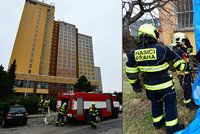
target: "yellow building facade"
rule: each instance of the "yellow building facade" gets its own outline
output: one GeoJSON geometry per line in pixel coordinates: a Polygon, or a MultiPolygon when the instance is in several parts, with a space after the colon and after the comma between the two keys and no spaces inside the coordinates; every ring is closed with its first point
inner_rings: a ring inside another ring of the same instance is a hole
{"type": "Polygon", "coordinates": [[[51,47],[52,33],[54,18],[54,10],[55,12],[54,6],[48,5],[47,4],[32,0],[26,0],[24,8],[16,37],[9,65],[9,67],[15,58],[16,60],[17,69],[16,72],[18,73],[22,73],[39,74],[48,75],[51,47]]]}
{"type": "MultiPolygon", "coordinates": [[[[32,94],[48,94],[51,96],[55,96],[59,91],[68,90],[73,90],[75,84],[77,80],[76,74],[72,76],[74,77],[60,75],[56,74],[57,68],[57,64],[59,61],[54,60],[59,60],[58,53],[62,51],[63,54],[65,54],[61,47],[58,52],[58,48],[60,44],[58,37],[60,37],[58,33],[59,26],[54,20],[55,7],[46,3],[35,0],[26,0],[20,22],[13,49],[9,64],[9,66],[16,60],[17,69],[16,70],[16,82],[14,90],[18,93],[32,94]]],[[[92,86],[97,87],[99,84],[96,80],[91,80],[92,86]]],[[[75,57],[74,57],[76,62],[76,55],[75,57]]],[[[63,65],[65,62],[63,60],[63,65]]]]}

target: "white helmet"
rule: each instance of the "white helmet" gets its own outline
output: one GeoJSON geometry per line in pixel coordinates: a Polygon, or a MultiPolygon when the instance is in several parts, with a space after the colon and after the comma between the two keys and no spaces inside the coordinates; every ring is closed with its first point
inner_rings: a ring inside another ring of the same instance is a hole
{"type": "Polygon", "coordinates": [[[182,44],[186,41],[183,41],[187,38],[185,34],[180,32],[176,33],[175,33],[173,37],[173,44],[175,44],[175,46],[180,45],[184,45],[182,44]]]}

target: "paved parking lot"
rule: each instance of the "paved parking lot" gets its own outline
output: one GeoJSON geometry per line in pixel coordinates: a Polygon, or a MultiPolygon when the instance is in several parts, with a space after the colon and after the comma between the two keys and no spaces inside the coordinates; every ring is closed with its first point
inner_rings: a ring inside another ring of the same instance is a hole
{"type": "Polygon", "coordinates": [[[14,126],[7,128],[1,128],[0,126],[0,133],[5,134],[47,134],[72,134],[70,133],[77,134],[86,134],[90,133],[95,134],[121,134],[122,132],[122,120],[121,116],[117,119],[113,119],[105,120],[99,123],[97,127],[97,129],[93,129],[88,125],[81,123],[70,123],[66,122],[64,127],[56,127],[55,125],[56,121],[53,123],[49,125],[45,124],[44,121],[44,117],[30,118],[29,117],[27,125],[23,126],[14,126]]]}

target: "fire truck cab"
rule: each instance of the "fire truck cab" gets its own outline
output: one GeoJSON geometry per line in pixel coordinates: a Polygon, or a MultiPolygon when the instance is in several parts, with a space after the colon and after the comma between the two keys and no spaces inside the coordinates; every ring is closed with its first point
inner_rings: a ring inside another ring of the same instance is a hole
{"type": "Polygon", "coordinates": [[[114,94],[102,93],[94,93],[80,92],[76,92],[74,93],[69,94],[67,93],[63,93],[62,95],[58,96],[57,103],[57,107],[56,105],[57,110],[65,101],[67,104],[67,115],[66,115],[68,120],[72,120],[87,121],[89,120],[89,109],[93,102],[96,104],[96,107],[99,113],[99,117],[102,118],[110,117],[117,118],[118,118],[119,107],[119,103],[120,102],[116,101],[116,97],[114,94]]]}

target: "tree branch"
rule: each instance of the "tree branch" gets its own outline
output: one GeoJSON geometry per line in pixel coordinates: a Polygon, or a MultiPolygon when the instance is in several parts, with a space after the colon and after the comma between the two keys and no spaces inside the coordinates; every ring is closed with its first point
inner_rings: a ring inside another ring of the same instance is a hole
{"type": "Polygon", "coordinates": [[[130,32],[129,30],[129,26],[133,23],[135,22],[143,16],[146,12],[150,12],[157,8],[161,7],[160,8],[164,7],[167,3],[175,0],[154,0],[151,2],[144,2],[141,0],[133,0],[135,1],[126,2],[128,1],[123,1],[123,9],[126,9],[127,6],[125,4],[129,5],[128,6],[128,11],[127,9],[123,18],[123,50],[125,51],[126,55],[132,47],[133,49],[135,43],[137,42],[134,37],[132,37],[130,32]],[[135,6],[139,6],[138,10],[140,11],[134,14],[134,9],[138,7],[135,6]]]}
{"type": "Polygon", "coordinates": [[[154,0],[151,2],[149,2],[145,3],[144,1],[143,6],[150,6],[160,1],[158,0],[154,0]]]}

